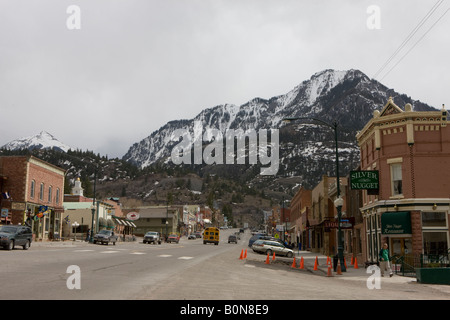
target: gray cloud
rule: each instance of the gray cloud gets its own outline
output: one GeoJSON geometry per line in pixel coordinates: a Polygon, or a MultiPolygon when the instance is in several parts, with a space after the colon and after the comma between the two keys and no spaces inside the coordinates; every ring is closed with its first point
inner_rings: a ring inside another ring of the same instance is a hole
{"type": "MultiPolygon", "coordinates": [[[[385,1],[217,0],[102,0],[63,0],[29,1],[0,0],[0,101],[1,109],[0,144],[46,130],[66,144],[120,158],[131,145],[173,119],[192,118],[203,109],[224,103],[242,104],[257,96],[267,98],[287,92],[314,73],[327,68],[342,69],[356,68],[372,77],[434,4],[422,1],[385,1]],[[381,10],[381,30],[369,30],[366,25],[368,5],[377,4],[381,10]],[[81,30],[67,30],[67,7],[74,4],[81,8],[81,30]]],[[[449,15],[442,19],[417,46],[382,82],[398,91],[439,108],[447,100],[446,87],[449,82],[449,15]]],[[[444,4],[421,30],[411,44],[447,9],[444,4]]]]}

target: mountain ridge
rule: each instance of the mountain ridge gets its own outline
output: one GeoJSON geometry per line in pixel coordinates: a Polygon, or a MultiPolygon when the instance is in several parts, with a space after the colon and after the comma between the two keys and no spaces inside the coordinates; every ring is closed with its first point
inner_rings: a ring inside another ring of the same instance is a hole
{"type": "MultiPolygon", "coordinates": [[[[192,132],[194,123],[200,121],[205,131],[209,129],[217,129],[223,133],[230,129],[255,130],[276,128],[280,129],[284,127],[283,119],[293,117],[300,117],[319,118],[326,122],[338,121],[341,126],[351,133],[341,141],[355,140],[356,131],[361,128],[370,118],[374,110],[383,108],[389,97],[393,97],[397,104],[401,106],[409,102],[418,110],[435,110],[426,104],[399,93],[370,78],[358,69],[342,70],[325,69],[314,74],[286,93],[266,99],[258,97],[254,98],[239,106],[231,104],[221,104],[211,108],[204,109],[192,119],[174,120],[167,123],[140,141],[133,144],[122,159],[143,168],[161,161],[166,163],[170,161],[170,152],[177,142],[173,134],[174,130],[184,128],[192,132]]],[[[308,135],[319,129],[309,129],[304,135],[308,135]]]]}

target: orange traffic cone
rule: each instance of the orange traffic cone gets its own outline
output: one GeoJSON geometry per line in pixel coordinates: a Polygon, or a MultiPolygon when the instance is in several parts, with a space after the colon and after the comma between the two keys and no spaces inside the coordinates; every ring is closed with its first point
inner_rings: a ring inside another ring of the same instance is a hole
{"type": "Polygon", "coordinates": [[[273,254],[272,261],[275,261],[275,251],[273,254]]]}
{"type": "Polygon", "coordinates": [[[296,268],[296,260],[294,256],[293,262],[291,266],[292,268],[296,268]]]}
{"type": "Polygon", "coordinates": [[[265,263],[266,264],[270,264],[270,257],[268,252],[267,257],[265,263]]]}
{"type": "Polygon", "coordinates": [[[330,266],[329,265],[328,270],[327,277],[332,277],[333,276],[332,271],[332,267],[330,266]]]}
{"type": "Polygon", "coordinates": [[[242,258],[246,259],[247,257],[247,248],[244,253],[244,257],[242,258]]]}
{"type": "Polygon", "coordinates": [[[354,258],[352,254],[351,261],[351,265],[354,265],[354,258]]]}
{"type": "Polygon", "coordinates": [[[318,269],[318,259],[317,255],[315,261],[314,265],[314,269],[312,270],[317,271],[318,269]]]}
{"type": "Polygon", "coordinates": [[[359,269],[357,261],[357,259],[355,256],[354,263],[354,269],[359,269]]]}
{"type": "Polygon", "coordinates": [[[340,262],[340,260],[338,260],[337,271],[337,275],[342,275],[341,267],[340,262]]]}
{"type": "Polygon", "coordinates": [[[299,269],[304,269],[304,261],[303,257],[301,257],[300,266],[299,264],[299,269]]]}
{"type": "Polygon", "coordinates": [[[347,270],[347,266],[345,256],[344,258],[344,265],[347,270]]]}
{"type": "Polygon", "coordinates": [[[243,248],[240,255],[240,258],[238,259],[243,260],[243,248]]]}

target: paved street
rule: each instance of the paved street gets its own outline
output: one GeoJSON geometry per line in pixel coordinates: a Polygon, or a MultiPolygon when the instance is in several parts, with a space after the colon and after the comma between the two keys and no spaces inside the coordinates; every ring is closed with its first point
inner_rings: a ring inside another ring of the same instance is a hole
{"type": "Polygon", "coordinates": [[[179,244],[144,245],[141,241],[106,246],[73,241],[46,243],[33,243],[28,252],[18,248],[12,251],[0,250],[2,265],[0,272],[1,285],[0,299],[37,299],[66,300],[85,299],[146,300],[150,299],[171,300],[311,300],[345,299],[368,300],[431,299],[435,300],[450,299],[450,286],[420,284],[413,278],[397,276],[381,278],[380,289],[368,289],[367,280],[371,275],[363,268],[355,269],[350,266],[344,274],[327,277],[326,268],[326,257],[319,256],[319,270],[313,271],[315,254],[307,252],[296,252],[297,268],[291,268],[293,259],[278,257],[269,264],[265,264],[266,256],[254,253],[247,246],[250,233],[245,233],[238,244],[227,244],[227,235],[235,230],[224,230],[221,235],[221,241],[219,246],[203,244],[201,239],[189,240],[182,238],[179,244]],[[69,289],[67,283],[73,272],[67,270],[69,266],[79,266],[80,288],[69,289]],[[305,262],[305,270],[298,269],[298,262],[302,256],[305,262]],[[239,260],[240,253],[247,248],[247,259],[239,260]]]}

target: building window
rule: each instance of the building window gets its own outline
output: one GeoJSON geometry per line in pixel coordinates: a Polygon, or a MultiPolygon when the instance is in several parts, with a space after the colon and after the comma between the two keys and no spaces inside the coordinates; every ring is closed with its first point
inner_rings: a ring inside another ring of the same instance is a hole
{"type": "Polygon", "coordinates": [[[52,186],[49,186],[48,195],[48,202],[51,203],[52,197],[52,186]]]}
{"type": "Polygon", "coordinates": [[[403,194],[402,185],[402,167],[401,163],[394,163],[396,164],[391,164],[391,179],[392,195],[394,196],[403,194]]]}
{"type": "Polygon", "coordinates": [[[35,194],[35,180],[33,180],[31,181],[30,196],[32,198],[34,198],[35,194]]]}
{"type": "Polygon", "coordinates": [[[446,212],[422,212],[422,227],[445,227],[447,226],[446,219],[446,212]]]}
{"type": "Polygon", "coordinates": [[[41,183],[40,186],[39,199],[42,200],[43,200],[44,196],[44,183],[41,183]]]}
{"type": "Polygon", "coordinates": [[[58,187],[56,190],[56,196],[55,203],[58,204],[59,204],[60,193],[60,189],[58,187]]]}

